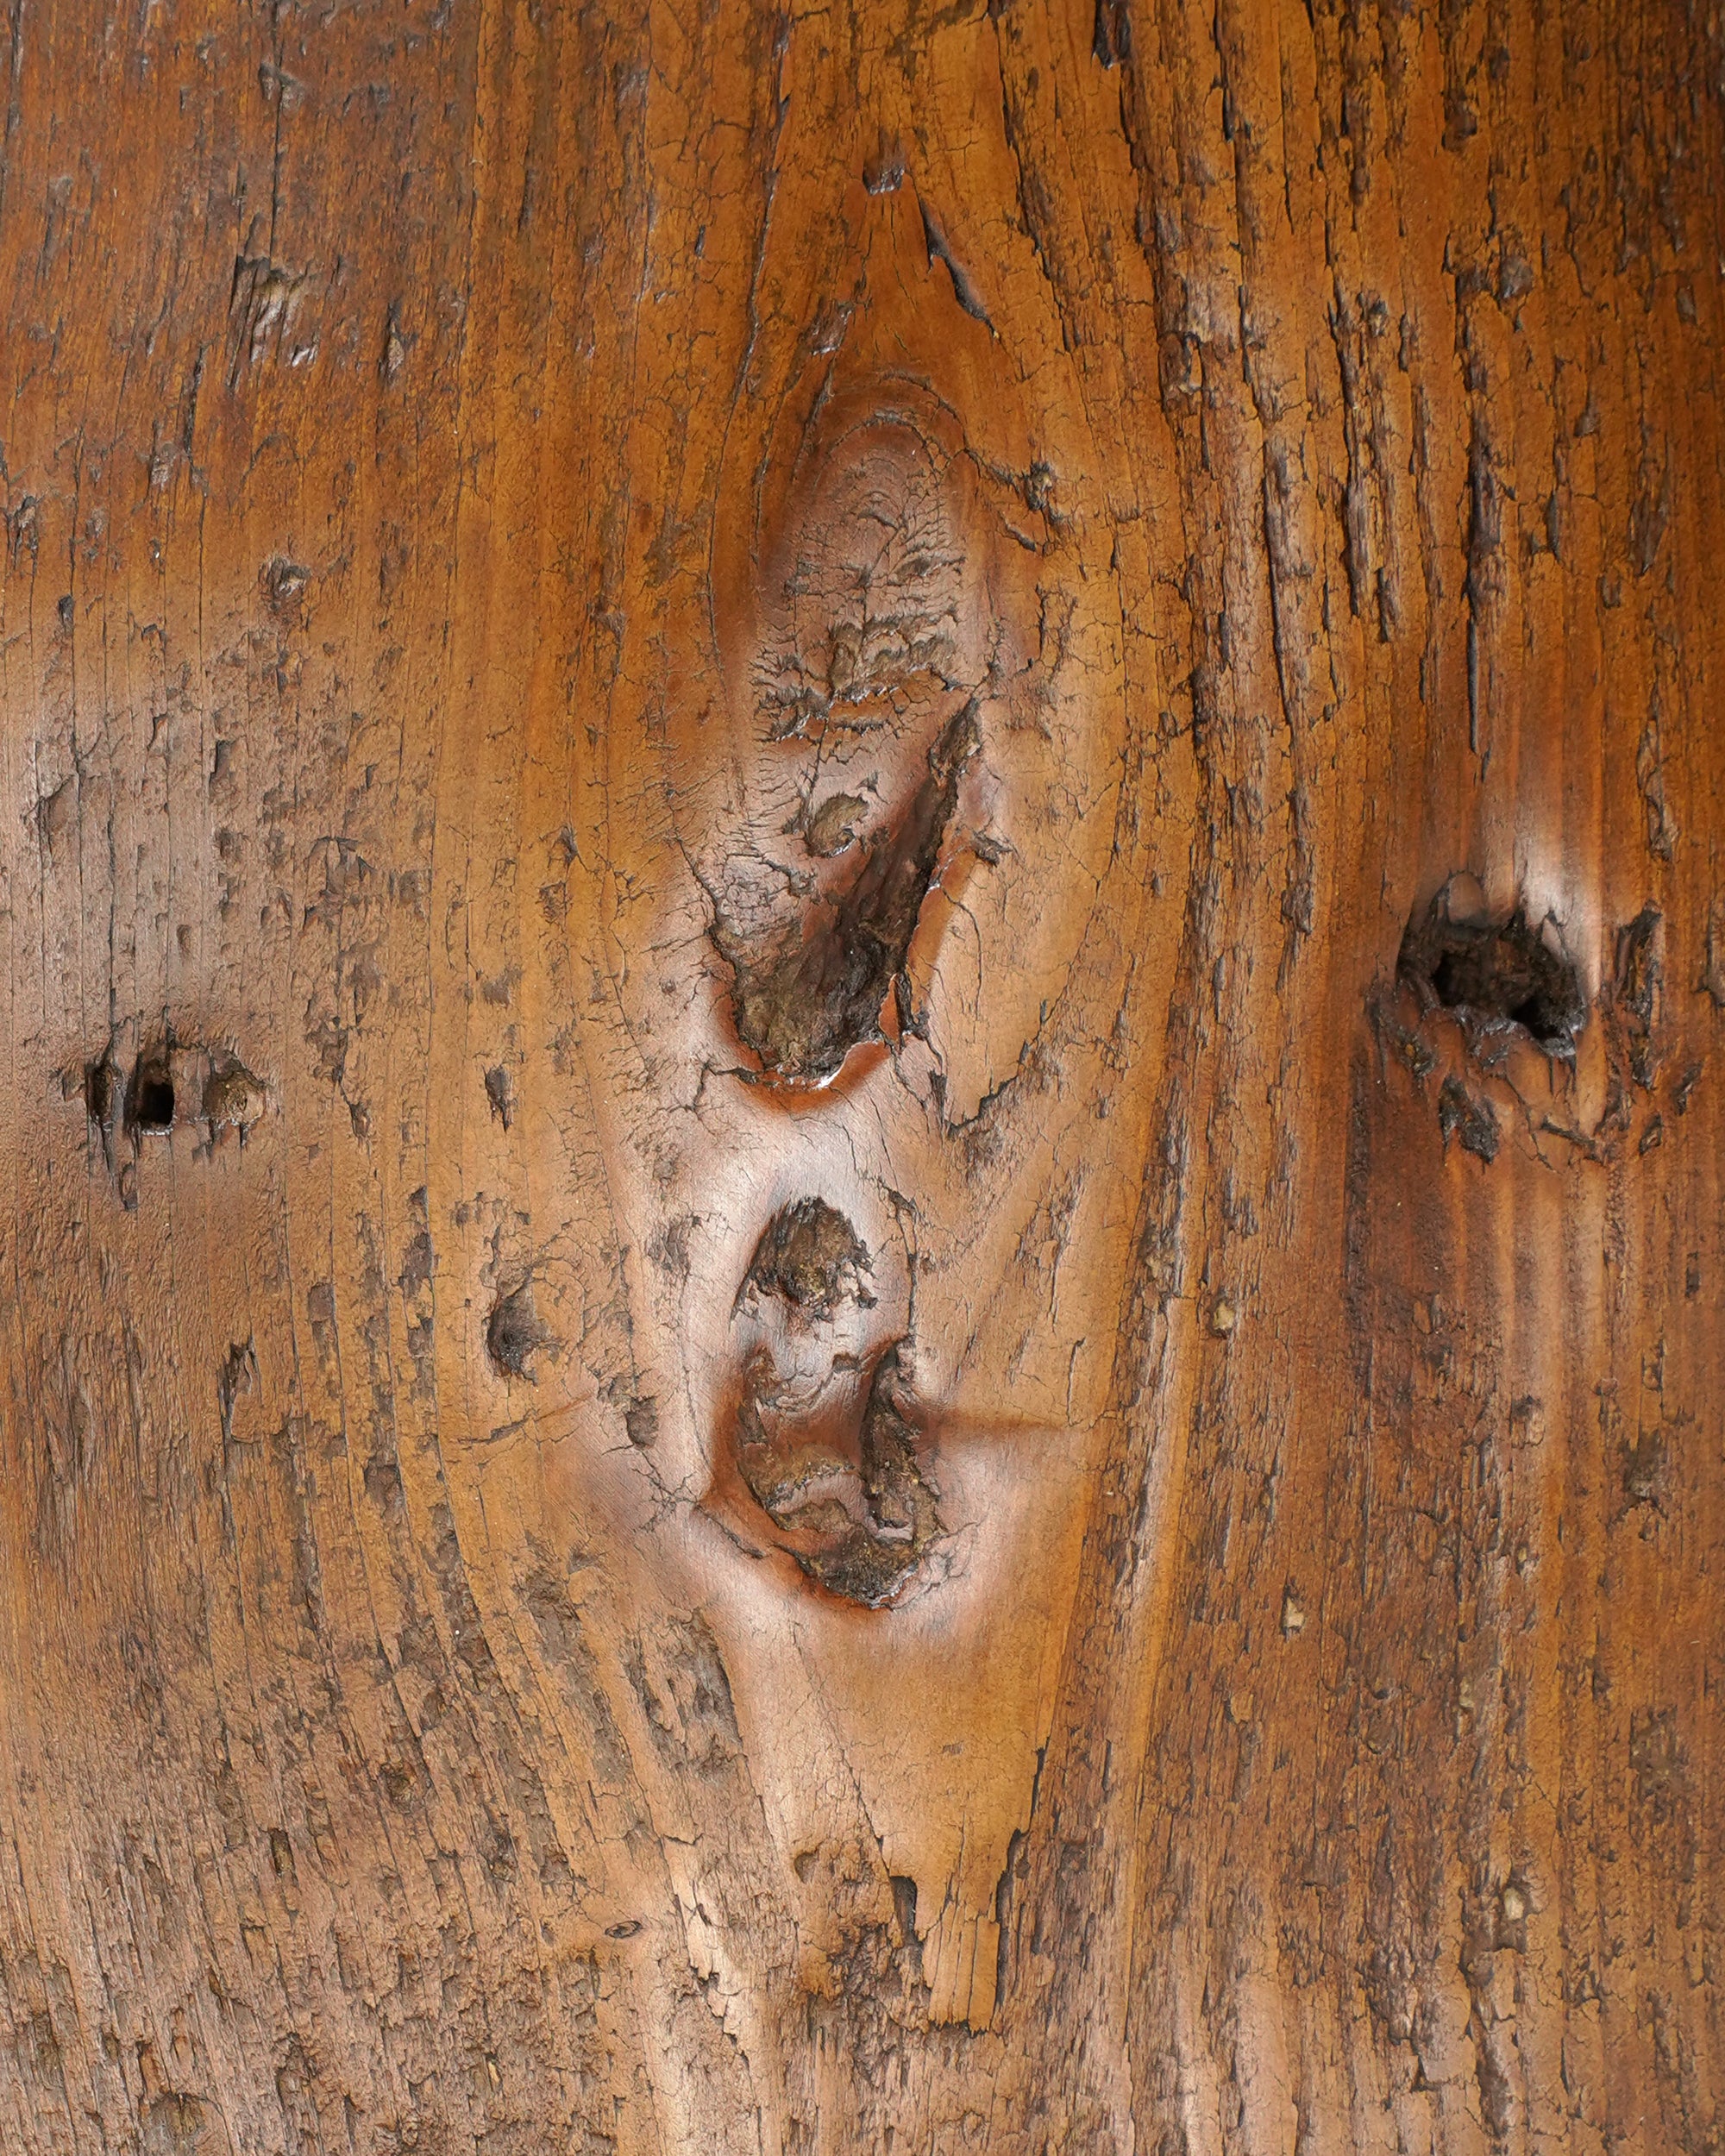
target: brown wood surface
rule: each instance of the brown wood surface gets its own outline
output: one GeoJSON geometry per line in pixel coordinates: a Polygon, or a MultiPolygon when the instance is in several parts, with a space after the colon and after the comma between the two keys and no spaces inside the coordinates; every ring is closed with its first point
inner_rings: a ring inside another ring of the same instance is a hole
{"type": "Polygon", "coordinates": [[[773,11],[744,0],[10,0],[0,42],[0,603],[3,1375],[0,1487],[0,2148],[8,2156],[707,2156],[1707,2153],[1725,2148],[1723,1282],[1725,30],[1705,0],[846,0],[773,11]]]}

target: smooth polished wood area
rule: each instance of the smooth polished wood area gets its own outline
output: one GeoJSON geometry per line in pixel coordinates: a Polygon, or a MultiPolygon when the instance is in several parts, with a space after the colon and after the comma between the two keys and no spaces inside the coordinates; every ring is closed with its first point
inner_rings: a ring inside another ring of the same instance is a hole
{"type": "Polygon", "coordinates": [[[1725,1561],[1725,522],[1720,24],[1685,0],[1088,0],[587,7],[556,0],[13,0],[0,160],[3,1424],[0,1424],[0,2152],[151,2156],[1702,2156],[1723,2137],[1725,1561]]]}

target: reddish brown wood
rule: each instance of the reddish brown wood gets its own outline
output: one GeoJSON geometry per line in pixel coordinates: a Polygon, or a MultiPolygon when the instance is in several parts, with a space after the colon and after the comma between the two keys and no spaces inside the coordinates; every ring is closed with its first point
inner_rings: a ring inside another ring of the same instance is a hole
{"type": "Polygon", "coordinates": [[[1219,0],[582,9],[559,0],[11,0],[1,191],[5,1200],[0,1579],[0,2147],[7,2156],[802,2152],[1700,2155],[1721,2146],[1722,1012],[1725,1012],[1721,23],[1681,0],[1219,0]]]}

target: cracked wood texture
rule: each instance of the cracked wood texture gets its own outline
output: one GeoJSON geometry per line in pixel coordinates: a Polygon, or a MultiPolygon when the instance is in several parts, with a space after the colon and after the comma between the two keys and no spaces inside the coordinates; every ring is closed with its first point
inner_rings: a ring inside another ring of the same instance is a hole
{"type": "Polygon", "coordinates": [[[474,0],[9,0],[0,172],[3,1402],[0,1470],[0,2145],[9,2156],[663,2156],[1716,2153],[1725,2142],[1721,1756],[1725,884],[1721,17],[1697,0],[839,0],[824,8],[474,0]]]}

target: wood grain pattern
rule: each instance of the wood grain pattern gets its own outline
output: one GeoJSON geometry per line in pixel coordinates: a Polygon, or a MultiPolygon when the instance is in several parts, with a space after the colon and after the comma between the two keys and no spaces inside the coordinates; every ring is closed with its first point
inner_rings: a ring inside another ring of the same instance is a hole
{"type": "Polygon", "coordinates": [[[1721,1565],[1725,1564],[1725,727],[1720,724],[1725,30],[1685,0],[1067,0],[673,9],[659,0],[10,0],[0,176],[3,1369],[0,1513],[0,2150],[214,2156],[847,2152],[1693,2156],[1723,2147],[1721,1565]]]}

